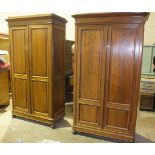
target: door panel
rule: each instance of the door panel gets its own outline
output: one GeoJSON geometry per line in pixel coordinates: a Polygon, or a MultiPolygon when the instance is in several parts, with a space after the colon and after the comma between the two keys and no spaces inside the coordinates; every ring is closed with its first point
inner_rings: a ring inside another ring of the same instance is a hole
{"type": "Polygon", "coordinates": [[[102,77],[104,81],[105,54],[106,56],[105,49],[102,45],[106,44],[106,27],[98,25],[93,26],[91,25],[83,26],[79,27],[78,31],[79,37],[78,35],[79,45],[77,48],[78,53],[77,54],[77,68],[78,68],[76,77],[77,85],[76,89],[78,94],[76,99],[77,101],[76,107],[78,112],[76,114],[76,118],[77,124],[90,126],[93,127],[101,127],[101,122],[102,112],[103,101],[104,87],[101,87],[102,77]],[[103,35],[105,36],[103,39],[103,35]]]}
{"type": "Polygon", "coordinates": [[[26,74],[26,53],[25,49],[27,48],[26,41],[27,30],[25,28],[21,29],[23,28],[19,29],[18,28],[16,29],[12,29],[12,41],[13,55],[12,59],[13,57],[14,68],[14,72],[17,74],[26,74]]]}
{"type": "Polygon", "coordinates": [[[135,87],[136,83],[136,80],[134,79],[136,75],[135,68],[136,68],[135,55],[135,51],[136,47],[135,43],[136,39],[137,31],[138,26],[135,24],[136,25],[124,24],[115,24],[117,25],[112,25],[109,27],[108,38],[109,47],[107,53],[108,53],[107,57],[107,61],[106,84],[106,91],[105,95],[106,105],[106,111],[104,117],[105,122],[104,124],[107,129],[112,130],[116,129],[117,131],[120,130],[125,132],[129,132],[129,124],[131,123],[130,114],[132,110],[131,109],[132,104],[134,104],[134,98],[135,92],[133,91],[135,87]]]}
{"type": "Polygon", "coordinates": [[[85,122],[90,122],[91,124],[95,123],[94,124],[98,125],[100,120],[99,121],[100,117],[99,119],[100,114],[99,107],[97,106],[93,106],[89,105],[79,104],[79,108],[80,112],[79,110],[80,115],[79,113],[80,117],[80,121],[84,123],[85,122]]]}
{"type": "Polygon", "coordinates": [[[101,47],[102,42],[101,37],[101,30],[91,29],[92,30],[87,29],[89,30],[83,30],[82,33],[81,57],[81,61],[80,86],[80,98],[90,99],[94,100],[98,100],[99,98],[99,72],[100,66],[99,68],[100,62],[100,52],[102,48],[101,47]]]}
{"type": "Polygon", "coordinates": [[[47,28],[43,27],[44,28],[31,28],[31,57],[32,63],[31,61],[32,69],[32,76],[47,76],[47,28]]]}
{"type": "Polygon", "coordinates": [[[50,56],[49,51],[49,41],[50,39],[48,35],[48,26],[46,25],[30,25],[29,27],[29,31],[30,49],[30,54],[31,52],[30,58],[30,62],[31,66],[30,67],[30,73],[31,93],[32,114],[45,117],[49,117],[50,110],[49,97],[49,87],[48,82],[49,84],[48,69],[48,58],[50,56]]]}
{"type": "Polygon", "coordinates": [[[108,108],[107,111],[108,119],[107,117],[107,122],[108,126],[116,127],[121,128],[127,128],[128,126],[128,112],[127,110],[117,109],[112,108],[108,108]]]}
{"type": "Polygon", "coordinates": [[[28,100],[27,102],[28,94],[28,90],[27,92],[28,88],[28,84],[27,80],[21,79],[14,79],[14,83],[15,97],[15,108],[20,108],[25,110],[28,109],[28,100]]]}
{"type": "Polygon", "coordinates": [[[33,101],[33,111],[36,112],[44,113],[48,113],[48,106],[47,102],[48,104],[47,97],[48,99],[47,94],[48,90],[47,89],[47,83],[45,82],[36,81],[32,82],[32,89],[33,97],[32,95],[33,101]]]}
{"type": "Polygon", "coordinates": [[[133,66],[134,57],[134,53],[135,43],[134,45],[135,39],[136,31],[132,29],[120,28],[113,28],[111,31],[111,49],[110,62],[109,81],[109,92],[108,101],[111,102],[117,103],[128,104],[130,103],[130,97],[132,86],[133,66]]]}
{"type": "Polygon", "coordinates": [[[12,82],[13,90],[12,88],[13,94],[13,108],[16,110],[22,111],[27,113],[28,112],[30,111],[30,107],[29,82],[29,71],[28,52],[28,28],[23,26],[24,27],[15,27],[10,29],[10,33],[11,49],[11,57],[12,75],[12,82]]]}

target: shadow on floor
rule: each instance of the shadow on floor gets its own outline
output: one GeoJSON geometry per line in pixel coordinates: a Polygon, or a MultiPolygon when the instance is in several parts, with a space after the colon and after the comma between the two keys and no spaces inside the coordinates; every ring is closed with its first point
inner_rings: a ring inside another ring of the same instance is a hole
{"type": "Polygon", "coordinates": [[[71,125],[67,120],[63,119],[59,121],[58,121],[55,126],[55,128],[62,128],[67,127],[71,127],[71,125]]]}
{"type": "Polygon", "coordinates": [[[36,121],[38,120],[33,120],[26,118],[18,116],[13,116],[12,120],[13,119],[18,119],[23,121],[30,122],[36,124],[45,126],[50,127],[50,125],[42,122],[36,121]]]}
{"type": "Polygon", "coordinates": [[[0,108],[0,113],[8,112],[7,111],[8,105],[1,105],[0,108]]]}
{"type": "Polygon", "coordinates": [[[135,143],[154,143],[154,141],[151,141],[151,140],[140,135],[136,133],[135,136],[135,143]]]}
{"type": "MultiPolygon", "coordinates": [[[[88,137],[102,140],[115,143],[132,143],[132,142],[125,141],[121,140],[117,140],[110,138],[98,136],[93,135],[84,133],[80,133],[78,132],[74,135],[79,135],[88,137]]],[[[135,134],[135,141],[133,143],[155,143],[154,141],[152,141],[149,139],[138,134],[135,134]]]]}

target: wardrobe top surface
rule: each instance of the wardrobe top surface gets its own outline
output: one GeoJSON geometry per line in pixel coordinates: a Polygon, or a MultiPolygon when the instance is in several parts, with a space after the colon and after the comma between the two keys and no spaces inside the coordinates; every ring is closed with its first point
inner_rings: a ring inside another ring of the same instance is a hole
{"type": "Polygon", "coordinates": [[[9,18],[5,20],[8,21],[22,20],[31,20],[29,19],[33,20],[46,19],[53,19],[58,20],[63,22],[67,22],[68,21],[64,18],[53,13],[48,13],[50,14],[41,14],[31,15],[17,16],[13,16],[7,17],[9,18]]]}
{"type": "Polygon", "coordinates": [[[110,12],[112,13],[108,12],[104,12],[106,13],[92,13],[78,14],[72,15],[72,17],[76,18],[80,18],[78,17],[83,18],[90,18],[88,17],[93,18],[96,17],[94,18],[99,17],[120,17],[124,16],[122,17],[127,16],[148,16],[149,14],[149,12],[110,12]]]}

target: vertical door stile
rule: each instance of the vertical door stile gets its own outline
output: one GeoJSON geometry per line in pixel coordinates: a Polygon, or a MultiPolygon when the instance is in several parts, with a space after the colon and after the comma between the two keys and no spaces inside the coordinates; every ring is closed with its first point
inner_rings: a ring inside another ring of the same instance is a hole
{"type": "Polygon", "coordinates": [[[104,129],[105,121],[105,116],[106,116],[105,114],[106,110],[105,112],[106,97],[105,99],[106,95],[105,92],[106,94],[106,69],[107,65],[106,64],[108,60],[107,59],[108,47],[107,49],[108,41],[108,25],[105,25],[105,28],[103,29],[102,36],[103,43],[102,48],[102,57],[101,64],[102,62],[101,75],[102,75],[101,78],[101,125],[102,129],[104,129]]]}
{"type": "Polygon", "coordinates": [[[100,57],[99,64],[100,62],[99,69],[99,74],[100,72],[99,79],[100,82],[99,87],[99,94],[100,92],[99,97],[99,103],[101,108],[100,109],[100,117],[99,119],[101,120],[100,123],[100,128],[102,129],[103,124],[102,119],[103,115],[103,104],[104,100],[103,102],[104,94],[103,96],[104,88],[103,90],[104,86],[104,82],[103,84],[104,77],[103,73],[104,75],[104,51],[105,53],[104,48],[104,42],[105,40],[104,35],[105,27],[103,27],[101,31],[101,37],[102,43],[100,49],[101,47],[100,52],[100,57]]]}
{"type": "MultiPolygon", "coordinates": [[[[11,86],[12,96],[15,96],[14,91],[14,78],[13,77],[14,71],[13,67],[14,69],[13,64],[13,49],[12,44],[13,40],[13,36],[12,32],[13,34],[12,29],[11,27],[9,30],[9,34],[10,38],[9,36],[10,46],[10,61],[11,71],[10,69],[11,77],[11,86]]],[[[14,110],[15,108],[15,97],[12,98],[13,105],[12,106],[14,110]]]]}
{"type": "Polygon", "coordinates": [[[29,27],[27,24],[26,37],[26,41],[25,39],[26,45],[25,49],[26,51],[26,55],[27,61],[26,59],[27,63],[26,62],[27,66],[27,71],[28,85],[28,97],[29,95],[28,100],[28,106],[29,112],[31,115],[31,95],[30,91],[31,93],[30,80],[31,75],[30,72],[31,74],[30,69],[31,69],[30,60],[29,58],[31,57],[29,56],[31,51],[30,52],[29,43],[29,27]]]}
{"type": "Polygon", "coordinates": [[[47,61],[48,71],[48,80],[49,78],[48,83],[48,89],[49,87],[48,91],[50,92],[48,92],[49,96],[49,116],[50,118],[55,116],[53,115],[52,110],[53,112],[53,103],[52,105],[53,101],[53,81],[52,83],[53,75],[53,67],[54,69],[53,64],[53,42],[52,37],[53,39],[52,35],[53,37],[53,26],[49,25],[48,24],[47,32],[48,30],[47,35],[47,39],[48,37],[47,42],[48,48],[47,46],[48,55],[47,53],[48,59],[47,58],[48,63],[47,61]]]}
{"type": "Polygon", "coordinates": [[[31,43],[31,29],[29,25],[28,26],[28,41],[29,45],[28,43],[29,58],[29,82],[30,96],[30,110],[31,108],[30,112],[32,115],[33,107],[32,101],[33,103],[32,98],[33,100],[32,95],[33,97],[32,90],[32,53],[31,48],[32,50],[31,43]]]}
{"type": "Polygon", "coordinates": [[[74,84],[72,85],[74,85],[73,90],[74,88],[73,93],[74,91],[73,100],[73,118],[76,118],[74,119],[73,120],[73,124],[75,125],[77,121],[76,114],[77,104],[74,103],[77,103],[77,61],[78,47],[78,43],[77,45],[78,41],[78,32],[77,34],[78,30],[77,25],[75,25],[75,40],[74,55],[74,64],[72,65],[74,65],[73,69],[74,67],[73,72],[73,77],[74,81],[73,79],[74,84]]]}
{"type": "Polygon", "coordinates": [[[105,45],[106,51],[105,70],[106,70],[105,75],[105,82],[104,80],[105,84],[104,82],[105,86],[104,99],[104,105],[103,109],[104,107],[103,121],[104,121],[103,126],[103,130],[105,125],[106,125],[106,118],[107,114],[106,105],[108,101],[108,88],[109,90],[108,86],[109,70],[110,56],[110,47],[111,49],[110,42],[111,30],[109,24],[107,28],[107,34],[106,32],[107,36],[107,44],[105,45]]]}

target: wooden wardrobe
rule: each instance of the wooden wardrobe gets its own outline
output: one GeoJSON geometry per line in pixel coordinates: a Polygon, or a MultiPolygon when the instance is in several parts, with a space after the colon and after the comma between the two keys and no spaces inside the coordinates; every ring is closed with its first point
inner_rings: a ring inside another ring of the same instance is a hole
{"type": "Polygon", "coordinates": [[[141,71],[142,52],[143,44],[144,25],[150,13],[97,13],[95,14],[84,14],[74,15],[76,30],[75,46],[74,87],[74,113],[73,132],[82,132],[121,140],[130,141],[130,142],[134,141],[135,128],[136,122],[137,108],[139,96],[140,77],[141,71]]]}
{"type": "Polygon", "coordinates": [[[65,26],[67,21],[65,19],[54,14],[45,14],[41,15],[35,15],[15,17],[11,17],[7,19],[9,27],[10,39],[11,61],[12,83],[13,103],[13,107],[12,116],[18,116],[49,124],[53,127],[55,122],[59,119],[64,117],[65,110],[65,97],[64,93],[65,89],[65,70],[64,66],[65,46],[65,26]]]}

